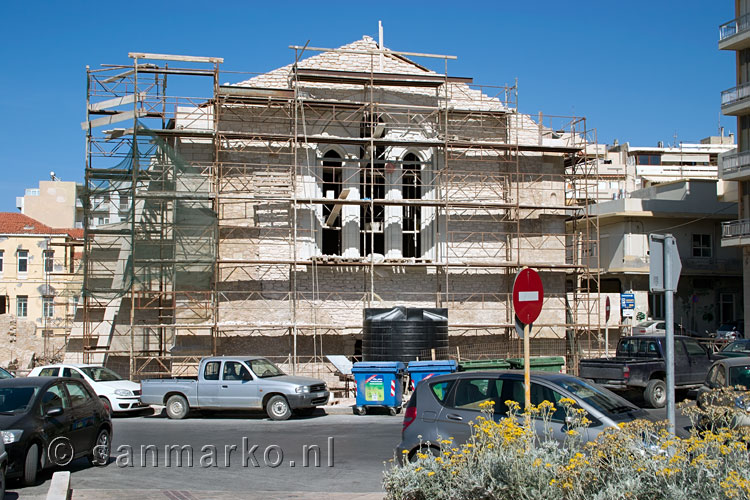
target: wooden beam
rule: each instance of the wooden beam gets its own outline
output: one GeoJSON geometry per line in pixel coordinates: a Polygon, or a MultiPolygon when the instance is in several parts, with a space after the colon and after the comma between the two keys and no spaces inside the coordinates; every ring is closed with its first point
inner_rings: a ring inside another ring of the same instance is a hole
{"type": "MultiPolygon", "coordinates": [[[[343,204],[337,203],[334,206],[325,223],[325,226],[331,227],[338,217],[343,204]]],[[[350,187],[342,190],[337,199],[343,200],[347,199],[350,192],[350,187]]]]}
{"type": "MultiPolygon", "coordinates": [[[[129,104],[133,103],[136,99],[136,94],[131,94],[126,96],[113,98],[95,103],[89,104],[89,112],[97,111],[118,106],[129,104]]],[[[141,100],[146,96],[145,92],[141,92],[138,96],[138,99],[141,100]]]]}
{"type": "Polygon", "coordinates": [[[163,54],[147,53],[137,53],[133,52],[128,54],[128,57],[135,59],[171,60],[174,61],[190,62],[209,63],[223,63],[225,59],[215,57],[193,56],[163,54]]]}
{"type": "Polygon", "coordinates": [[[146,116],[147,112],[139,110],[137,113],[133,111],[128,111],[107,116],[87,122],[81,122],[81,126],[82,130],[87,130],[89,127],[94,128],[96,127],[133,119],[137,116],[138,117],[146,116]]]}

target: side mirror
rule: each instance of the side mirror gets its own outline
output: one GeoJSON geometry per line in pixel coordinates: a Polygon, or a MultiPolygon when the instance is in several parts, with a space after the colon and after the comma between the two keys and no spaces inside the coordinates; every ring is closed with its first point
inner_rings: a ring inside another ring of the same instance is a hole
{"type": "Polygon", "coordinates": [[[242,380],[245,381],[252,381],[253,379],[252,375],[248,371],[244,371],[246,372],[243,372],[242,380]]]}
{"type": "Polygon", "coordinates": [[[49,409],[48,409],[45,414],[46,417],[55,417],[59,416],[63,414],[63,408],[59,407],[54,407],[49,409]]]}
{"type": "Polygon", "coordinates": [[[566,416],[564,420],[566,425],[566,426],[571,427],[574,423],[574,418],[571,416],[566,416]]]}

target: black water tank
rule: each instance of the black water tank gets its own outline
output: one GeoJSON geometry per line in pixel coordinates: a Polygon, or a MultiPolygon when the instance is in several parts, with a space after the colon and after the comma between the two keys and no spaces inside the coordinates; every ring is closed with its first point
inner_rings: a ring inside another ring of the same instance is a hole
{"type": "Polygon", "coordinates": [[[365,308],[364,313],[364,320],[362,350],[363,360],[368,361],[399,361],[406,362],[417,359],[421,355],[423,350],[444,347],[448,348],[448,308],[408,308],[399,306],[392,308],[365,308]]]}

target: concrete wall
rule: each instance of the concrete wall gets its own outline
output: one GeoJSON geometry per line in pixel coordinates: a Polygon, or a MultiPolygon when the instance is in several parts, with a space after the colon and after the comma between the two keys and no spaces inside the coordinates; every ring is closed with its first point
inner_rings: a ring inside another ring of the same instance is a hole
{"type": "Polygon", "coordinates": [[[23,210],[24,214],[54,228],[75,228],[76,218],[77,187],[75,182],[65,181],[39,181],[39,196],[24,195],[23,210]]]}

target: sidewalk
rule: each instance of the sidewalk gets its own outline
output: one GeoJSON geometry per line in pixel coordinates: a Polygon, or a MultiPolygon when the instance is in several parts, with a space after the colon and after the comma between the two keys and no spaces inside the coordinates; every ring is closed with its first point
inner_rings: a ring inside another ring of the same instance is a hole
{"type": "Polygon", "coordinates": [[[247,493],[220,491],[190,491],[168,490],[111,490],[73,489],[71,500],[100,500],[104,499],[121,500],[204,500],[314,500],[324,497],[329,500],[382,500],[384,497],[383,493],[328,492],[295,492],[259,491],[247,493]]]}

